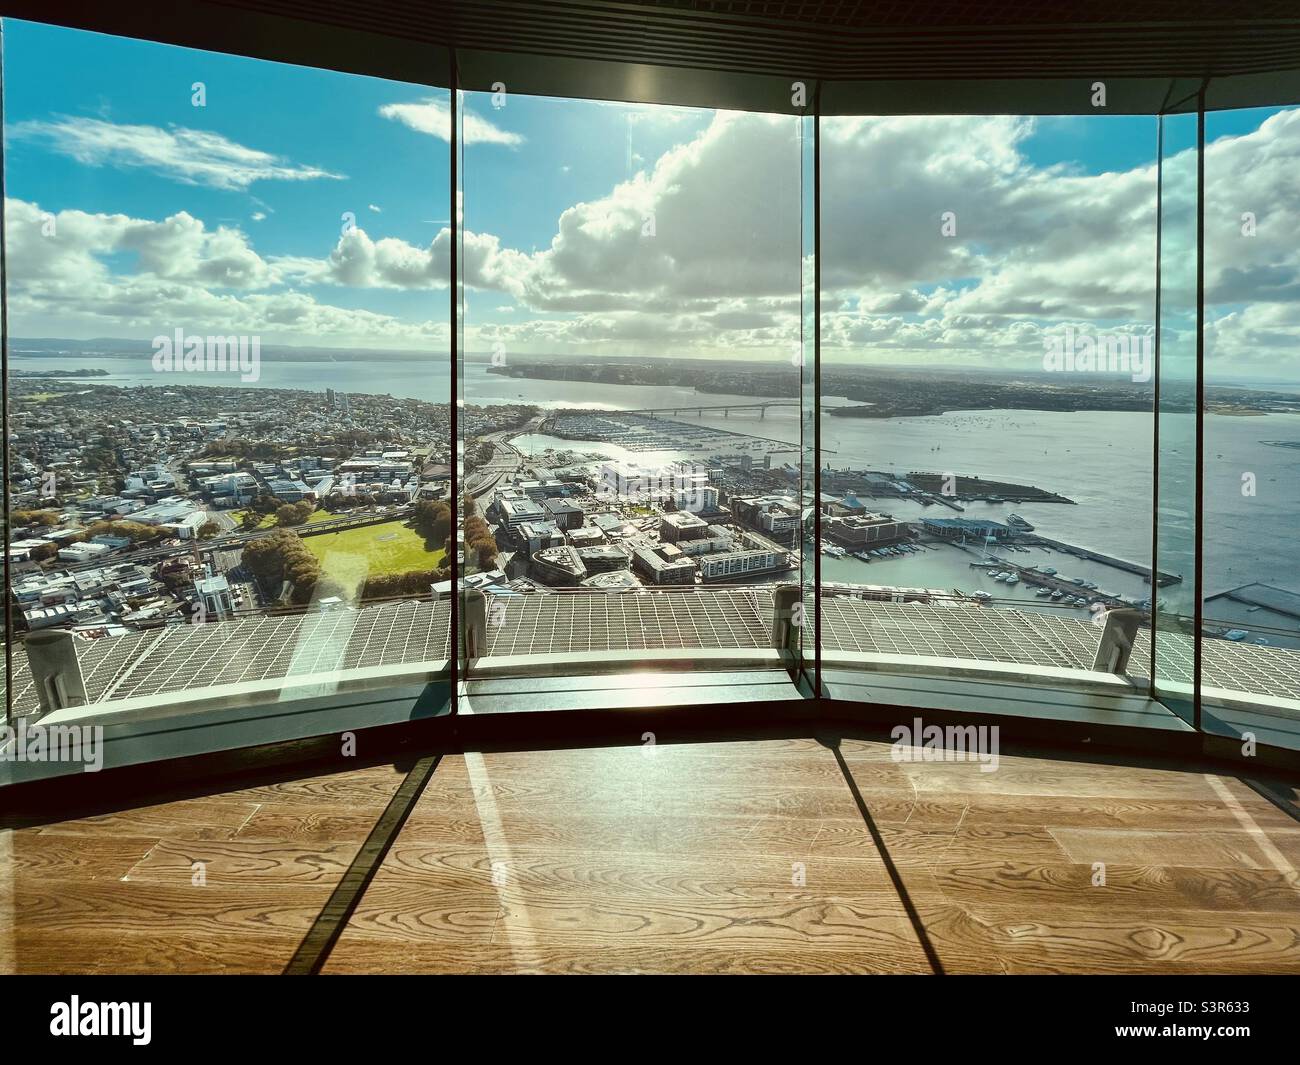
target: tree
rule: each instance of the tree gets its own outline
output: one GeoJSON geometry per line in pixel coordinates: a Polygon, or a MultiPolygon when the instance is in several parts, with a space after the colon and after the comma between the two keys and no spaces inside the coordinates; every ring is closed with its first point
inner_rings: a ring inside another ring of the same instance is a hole
{"type": "Polygon", "coordinates": [[[309,499],[295,503],[285,503],[276,508],[276,514],[277,524],[282,527],[301,525],[308,521],[315,509],[314,505],[309,499]]]}
{"type": "Polygon", "coordinates": [[[46,510],[17,510],[11,513],[11,521],[16,525],[36,525],[44,527],[50,527],[59,525],[59,517],[57,513],[46,510]]]}
{"type": "Polygon", "coordinates": [[[362,599],[380,599],[401,596],[427,596],[432,585],[447,578],[448,573],[442,569],[413,570],[396,574],[378,574],[367,579],[362,588],[362,599]]]}
{"type": "Polygon", "coordinates": [[[477,552],[478,565],[481,570],[486,570],[494,568],[498,553],[498,546],[491,536],[470,541],[468,544],[469,550],[477,552]]]}
{"type": "Polygon", "coordinates": [[[413,514],[413,527],[427,542],[440,545],[446,540],[451,523],[451,508],[446,501],[420,500],[415,503],[413,514]]]}
{"type": "Polygon", "coordinates": [[[86,530],[86,535],[91,538],[103,535],[115,536],[128,538],[134,544],[158,538],[161,534],[157,528],[138,522],[127,520],[109,520],[92,523],[86,530]]]}
{"type": "Polygon", "coordinates": [[[51,543],[47,543],[31,549],[29,557],[32,561],[39,562],[45,561],[53,558],[57,556],[58,548],[56,544],[51,543]]]}
{"type": "Polygon", "coordinates": [[[219,523],[212,520],[208,520],[201,525],[197,531],[197,534],[200,539],[210,539],[218,534],[221,530],[219,523]]]}
{"type": "Polygon", "coordinates": [[[241,563],[261,581],[264,587],[274,595],[278,593],[283,582],[287,580],[293,584],[292,601],[301,605],[310,601],[320,576],[320,563],[303,543],[297,534],[287,529],[278,529],[269,535],[250,542],[242,553],[241,563]]]}

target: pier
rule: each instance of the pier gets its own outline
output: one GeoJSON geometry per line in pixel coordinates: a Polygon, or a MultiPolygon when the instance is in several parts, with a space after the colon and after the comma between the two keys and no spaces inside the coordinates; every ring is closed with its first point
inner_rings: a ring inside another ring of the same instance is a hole
{"type": "Polygon", "coordinates": [[[688,413],[693,411],[697,417],[702,417],[704,412],[722,411],[725,419],[731,411],[743,412],[757,410],[761,419],[765,418],[766,410],[771,407],[800,407],[799,401],[789,400],[747,404],[697,405],[683,405],[668,407],[627,410],[618,413],[654,416],[666,414],[678,416],[684,411],[688,413]]]}
{"type": "MultiPolygon", "coordinates": [[[[708,423],[697,425],[685,420],[661,417],[647,410],[598,410],[562,408],[551,412],[544,417],[537,431],[568,440],[588,440],[605,443],[613,443],[632,451],[676,449],[705,450],[745,440],[744,447],[762,447],[768,453],[799,452],[799,444],[755,435],[749,431],[724,429],[708,423]]],[[[751,410],[769,406],[798,405],[793,403],[770,403],[758,405],[748,405],[660,408],[655,410],[677,413],[681,411],[751,410]]]]}
{"type": "Polygon", "coordinates": [[[954,499],[940,494],[934,494],[922,491],[917,491],[908,498],[919,500],[923,503],[940,504],[960,513],[964,513],[966,509],[954,499]]]}
{"type": "Polygon", "coordinates": [[[1206,597],[1207,604],[1221,600],[1230,600],[1253,609],[1260,609],[1295,620],[1300,622],[1300,594],[1260,583],[1252,583],[1206,597]]]}
{"type": "Polygon", "coordinates": [[[1073,504],[1074,500],[1030,485],[1023,485],[1011,482],[991,481],[980,478],[957,474],[915,471],[907,474],[906,481],[916,488],[933,496],[945,497],[945,486],[950,489],[951,495],[946,497],[968,502],[978,500],[996,503],[1002,502],[1018,504],[1027,502],[1073,504]]]}
{"type": "MultiPolygon", "coordinates": [[[[1063,578],[1058,574],[1053,575],[1045,574],[1035,567],[1025,567],[991,555],[997,566],[1014,573],[1028,586],[1042,587],[1061,592],[1063,596],[1070,596],[1084,599],[1090,602],[1100,602],[1109,607],[1126,606],[1131,605],[1129,601],[1119,596],[1102,594],[1099,590],[1086,588],[1063,578]]],[[[970,566],[982,568],[986,565],[982,562],[973,562],[970,566]]],[[[1043,604],[1055,605],[1055,601],[1043,599],[1043,604]]]]}
{"type": "MultiPolygon", "coordinates": [[[[1032,534],[1019,538],[1021,543],[1048,547],[1087,560],[1099,562],[1142,577],[1144,583],[1151,583],[1151,567],[1036,534],[1032,534]]],[[[1182,582],[1182,576],[1161,571],[1157,575],[1157,587],[1163,587],[1182,582]]]]}

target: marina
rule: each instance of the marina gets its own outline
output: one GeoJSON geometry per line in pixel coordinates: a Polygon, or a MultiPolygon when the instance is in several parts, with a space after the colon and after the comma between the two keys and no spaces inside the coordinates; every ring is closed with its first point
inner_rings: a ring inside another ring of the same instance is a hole
{"type": "Polygon", "coordinates": [[[942,587],[948,596],[1056,614],[1089,608],[1095,602],[1109,608],[1129,605],[1144,609],[1149,603],[1149,592],[1125,570],[1118,571],[1096,560],[1084,559],[1039,545],[1020,543],[979,544],[922,539],[866,552],[853,552],[842,555],[824,551],[821,565],[823,582],[857,585],[868,580],[875,585],[942,587]]]}
{"type": "Polygon", "coordinates": [[[616,445],[630,452],[646,452],[671,450],[692,451],[715,449],[724,445],[729,448],[754,451],[760,456],[797,451],[797,447],[790,443],[704,424],[691,423],[640,412],[592,410],[557,410],[546,418],[539,432],[565,440],[596,441],[616,445]]]}

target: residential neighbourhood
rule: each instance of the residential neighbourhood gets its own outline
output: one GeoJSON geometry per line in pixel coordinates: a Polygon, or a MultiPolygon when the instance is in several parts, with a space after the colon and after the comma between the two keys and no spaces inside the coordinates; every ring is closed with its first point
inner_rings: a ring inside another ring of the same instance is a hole
{"type": "MultiPolygon", "coordinates": [[[[91,639],[158,626],[209,621],[302,603],[292,587],[275,587],[245,565],[245,550],[253,541],[289,537],[311,552],[324,576],[336,575],[359,597],[369,582],[396,573],[435,571],[443,564],[445,545],[427,542],[410,527],[417,503],[449,499],[451,475],[449,406],[387,396],[202,385],[122,388],[54,378],[14,381],[10,418],[11,451],[9,564],[13,626],[20,632],[59,626],[91,639]],[[343,573],[340,560],[359,558],[362,566],[343,573]]],[[[459,413],[465,433],[479,435],[514,427],[531,415],[531,407],[468,408],[459,413]]]]}

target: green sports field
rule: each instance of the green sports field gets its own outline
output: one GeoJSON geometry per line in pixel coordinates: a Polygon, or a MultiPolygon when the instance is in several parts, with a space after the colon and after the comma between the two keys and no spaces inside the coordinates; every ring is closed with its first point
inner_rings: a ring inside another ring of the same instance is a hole
{"type": "Polygon", "coordinates": [[[399,520],[337,531],[302,536],[302,543],[322,562],[322,575],[332,577],[347,586],[378,575],[435,569],[446,555],[444,550],[427,551],[422,537],[399,520]]]}

